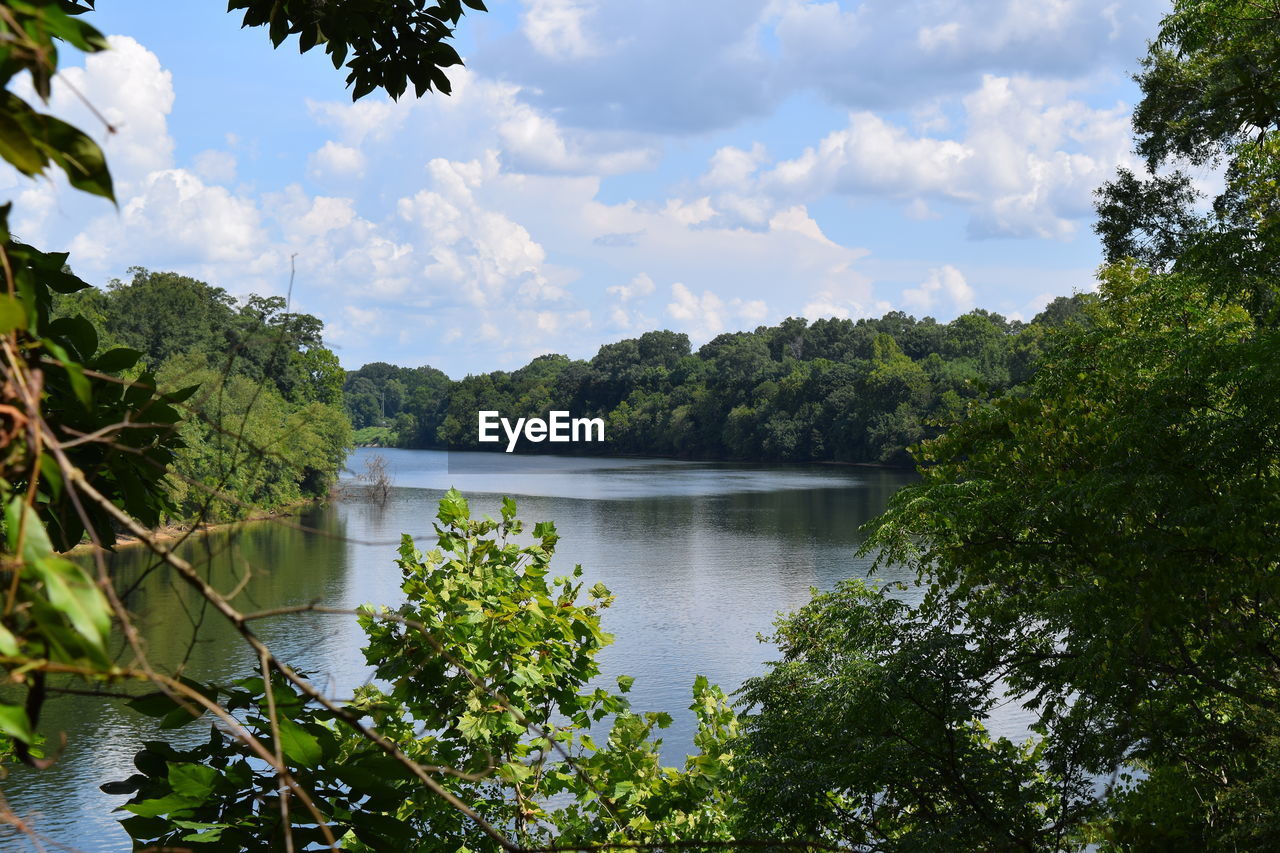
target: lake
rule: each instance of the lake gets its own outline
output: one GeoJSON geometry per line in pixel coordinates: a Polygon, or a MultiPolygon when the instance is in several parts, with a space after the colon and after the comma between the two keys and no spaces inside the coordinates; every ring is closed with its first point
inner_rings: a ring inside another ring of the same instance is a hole
{"type": "MultiPolygon", "coordinates": [[[[601,580],[618,598],[604,615],[604,626],[617,640],[600,656],[607,675],[634,675],[631,699],[636,710],[669,711],[676,719],[664,735],[663,757],[678,766],[691,745],[694,723],[689,707],[694,676],[702,673],[729,691],[762,670],[773,649],[757,640],[779,614],[805,604],[812,588],[829,589],[843,578],[866,575],[869,561],[856,556],[862,523],[879,513],[893,493],[915,477],[907,472],[860,467],[743,465],[644,459],[616,459],[364,449],[354,452],[348,466],[359,472],[370,454],[383,455],[395,484],[385,507],[354,496],[281,523],[257,522],[188,542],[182,552],[205,567],[215,587],[226,592],[244,584],[236,604],[246,611],[313,601],[344,608],[401,601],[395,551],[402,532],[422,538],[427,551],[438,499],[452,485],[466,493],[474,515],[498,515],[502,494],[515,496],[525,522],[554,521],[561,536],[556,559],[561,568],[581,563],[588,586],[601,580]]],[[[132,755],[155,730],[150,720],[115,703],[73,696],[50,699],[40,724],[54,748],[62,731],[68,737],[61,761],[48,771],[15,770],[2,786],[11,808],[51,842],[84,851],[128,851],[131,845],[110,811],[128,797],[103,795],[97,786],[132,774],[132,755]]],[[[129,548],[113,557],[116,576],[137,582],[126,605],[145,616],[141,629],[154,663],[203,679],[224,680],[253,673],[257,657],[192,594],[141,549],[129,548]],[[192,642],[202,619],[210,625],[192,642]]],[[[364,636],[352,617],[308,614],[263,621],[256,628],[276,653],[340,697],[369,676],[361,655],[364,636]]],[[[0,850],[32,849],[9,829],[0,828],[0,850]]],[[[207,724],[194,724],[179,731],[192,738],[207,737],[207,724]]],[[[1013,718],[991,728],[1022,725],[1013,718]]]]}

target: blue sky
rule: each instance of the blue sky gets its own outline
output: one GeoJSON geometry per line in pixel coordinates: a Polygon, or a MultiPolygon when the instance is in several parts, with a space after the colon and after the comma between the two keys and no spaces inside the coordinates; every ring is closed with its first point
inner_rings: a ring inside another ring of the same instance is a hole
{"type": "Polygon", "coordinates": [[[88,58],[66,57],[66,80],[120,128],[110,139],[62,85],[52,107],[103,140],[118,184],[120,210],[51,182],[0,175],[15,203],[15,230],[37,245],[68,250],[77,272],[99,285],[137,265],[191,274],[236,293],[285,293],[295,255],[294,307],[324,318],[330,341],[348,368],[376,360],[438,367],[453,375],[515,367],[546,351],[588,358],[602,344],[658,327],[687,331],[697,346],[716,334],[797,316],[877,316],[892,308],[946,320],[977,306],[1028,320],[1052,297],[1092,287],[1099,249],[1091,230],[1091,192],[1121,165],[1134,165],[1127,118],[1138,93],[1130,78],[1166,4],[1144,0],[879,0],[828,2],[805,0],[498,0],[462,21],[456,42],[468,65],[454,72],[455,93],[393,102],[375,95],[352,105],[342,79],[319,51],[272,50],[263,30],[245,30],[218,0],[175,3],[111,0],[92,19],[112,39],[113,51],[88,58]]]}

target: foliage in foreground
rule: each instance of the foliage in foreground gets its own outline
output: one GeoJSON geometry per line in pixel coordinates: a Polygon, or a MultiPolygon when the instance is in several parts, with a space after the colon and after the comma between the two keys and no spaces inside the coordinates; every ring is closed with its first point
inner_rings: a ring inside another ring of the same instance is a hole
{"type": "MultiPolygon", "coordinates": [[[[698,678],[691,708],[698,718],[697,748],[682,770],[661,766],[659,732],[672,722],[664,713],[635,713],[625,697],[633,679],[617,677],[617,693],[600,685],[598,654],[613,639],[600,628],[601,613],[614,599],[600,583],[584,591],[580,566],[563,576],[551,574],[557,534],[551,523],[535,524],[530,545],[515,542],[524,531],[513,500],[504,500],[500,520],[472,520],[466,500],[453,490],[440,502],[435,549],[424,555],[405,536],[399,559],[406,602],[397,609],[366,607],[360,617],[369,641],[364,653],[377,681],[358,690],[354,701],[337,712],[308,701],[278,677],[269,691],[261,678],[245,679],[229,690],[212,684],[199,688],[237,714],[265,748],[281,752],[291,777],[310,797],[305,808],[295,793],[282,809],[280,776],[243,744],[214,727],[207,743],[187,751],[154,741],[136,756],[137,775],[106,787],[112,793],[133,792],[124,825],[139,847],[177,845],[199,850],[237,850],[265,843],[280,845],[288,832],[296,845],[334,842],[350,850],[486,848],[499,834],[522,846],[727,839],[726,782],[733,768],[729,746],[738,720],[719,689],[698,678]],[[408,760],[403,763],[352,730],[353,721],[373,727],[408,760]],[[414,766],[426,767],[440,790],[424,785],[414,766]]],[[[175,725],[195,719],[163,694],[133,701],[132,707],[175,725]]]]}
{"type": "Polygon", "coordinates": [[[748,745],[739,759],[759,831],[781,830],[804,838],[863,842],[881,849],[1071,849],[1093,842],[1105,849],[1268,849],[1280,840],[1275,771],[1280,729],[1280,427],[1280,329],[1260,324],[1241,306],[1217,300],[1194,278],[1120,267],[1110,270],[1090,326],[1064,334],[1023,396],[993,402],[921,449],[923,481],[896,494],[867,542],[881,562],[912,566],[922,582],[923,603],[912,609],[854,585],[820,598],[778,630],[784,660],[746,689],[757,711],[744,722],[748,745]],[[1025,706],[1034,733],[1025,745],[990,738],[982,728],[995,708],[1025,706]]]}
{"type": "Polygon", "coordinates": [[[739,757],[753,816],[804,838],[862,840],[878,849],[1070,849],[1092,844],[1103,850],[1271,850],[1280,845],[1280,320],[1278,176],[1280,172],[1280,12],[1272,3],[1177,1],[1138,76],[1145,98],[1134,115],[1139,149],[1153,170],[1183,158],[1225,167],[1225,188],[1206,211],[1183,176],[1121,177],[1099,193],[1100,232],[1109,255],[1098,304],[1087,310],[1088,322],[1059,332],[1025,391],[983,406],[918,450],[923,481],[895,496],[867,543],[882,560],[914,567],[925,599],[910,612],[852,590],[821,599],[779,631],[785,661],[749,688],[759,713],[745,722],[748,748],[739,757]],[[1004,744],[985,745],[964,718],[984,719],[995,702],[1023,705],[1035,723],[1026,765],[1004,744]],[[968,676],[952,682],[932,651],[968,676]]]}

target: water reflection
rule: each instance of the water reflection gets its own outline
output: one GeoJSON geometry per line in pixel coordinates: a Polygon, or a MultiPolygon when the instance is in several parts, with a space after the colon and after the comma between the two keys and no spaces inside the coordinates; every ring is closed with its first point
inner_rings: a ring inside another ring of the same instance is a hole
{"type": "MultiPolygon", "coordinates": [[[[218,590],[233,590],[251,573],[236,603],[247,611],[315,601],[348,609],[367,602],[393,604],[401,600],[395,554],[401,533],[429,538],[438,499],[450,485],[467,492],[474,513],[497,515],[503,493],[515,496],[525,521],[554,520],[560,532],[559,565],[582,564],[589,584],[602,580],[618,600],[603,618],[617,641],[602,654],[606,673],[636,676],[631,696],[637,709],[670,711],[677,721],[665,736],[664,759],[678,764],[691,745],[690,687],[699,672],[730,690],[760,670],[772,652],[755,638],[769,629],[778,611],[791,611],[808,600],[811,588],[827,589],[843,578],[866,574],[867,562],[856,557],[860,527],[912,475],[876,469],[723,465],[654,460],[612,460],[472,454],[473,460],[425,451],[382,450],[396,485],[386,507],[354,499],[308,513],[296,522],[317,532],[271,523],[248,525],[188,543],[183,554],[203,565],[218,590]]],[[[127,798],[100,794],[98,784],[130,775],[132,755],[155,732],[148,719],[103,701],[64,697],[50,702],[40,728],[51,735],[66,731],[69,743],[60,763],[41,774],[19,768],[3,786],[12,806],[21,815],[39,814],[36,825],[56,842],[92,852],[130,849],[109,810],[127,798]]],[[[140,624],[149,654],[159,665],[204,679],[225,680],[251,673],[257,660],[227,625],[201,610],[201,600],[138,549],[117,554],[112,572],[139,583],[126,600],[132,611],[147,615],[140,624]]],[[[296,615],[259,622],[256,629],[277,652],[341,696],[365,679],[362,633],[351,617],[296,615]]],[[[0,849],[22,849],[20,842],[0,829],[0,849]]],[[[359,472],[369,451],[356,451],[348,466],[359,472]]],[[[208,733],[194,724],[184,735],[201,739],[208,733]]]]}

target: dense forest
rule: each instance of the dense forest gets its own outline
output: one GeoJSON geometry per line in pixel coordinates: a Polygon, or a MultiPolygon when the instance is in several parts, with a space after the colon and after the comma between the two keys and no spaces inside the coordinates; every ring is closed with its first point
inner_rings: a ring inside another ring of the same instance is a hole
{"type": "Polygon", "coordinates": [[[1032,373],[1046,330],[1080,317],[1093,296],[1058,297],[1027,325],[978,309],[945,324],[892,311],[879,319],[788,319],[776,326],[720,335],[693,353],[686,334],[658,330],[604,346],[587,362],[560,355],[544,355],[515,371],[472,375],[456,382],[430,367],[410,369],[377,362],[347,373],[344,387],[347,408],[363,442],[418,448],[493,449],[477,442],[477,411],[496,410],[509,418],[543,416],[550,410],[565,410],[577,417],[602,417],[607,422],[604,445],[570,445],[574,452],[782,461],[837,461],[910,464],[906,448],[939,432],[938,424],[954,421],[974,401],[988,399],[1024,384],[1032,373]]]}
{"type": "Polygon", "coordinates": [[[53,321],[95,328],[99,347],[138,352],[137,365],[125,374],[134,380],[146,372],[164,393],[196,386],[180,406],[184,414],[173,462],[164,481],[169,504],[163,518],[170,521],[227,521],[255,513],[276,511],[304,500],[326,497],[336,481],[352,441],[350,426],[342,406],[342,372],[336,356],[324,346],[321,321],[313,316],[289,312],[285,298],[250,295],[241,304],[224,290],[185,276],[133,268],[130,281],[113,280],[105,289],[91,288],[54,296],[53,321]]]}

